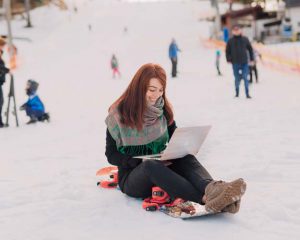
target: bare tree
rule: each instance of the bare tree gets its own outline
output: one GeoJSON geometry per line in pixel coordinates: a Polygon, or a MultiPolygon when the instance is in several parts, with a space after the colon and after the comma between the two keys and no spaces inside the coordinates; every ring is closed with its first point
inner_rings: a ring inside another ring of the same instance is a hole
{"type": "Polygon", "coordinates": [[[218,39],[220,34],[219,35],[221,28],[221,22],[220,13],[219,9],[218,0],[211,0],[211,6],[215,8],[215,19],[214,34],[216,39],[218,39]]]}
{"type": "Polygon", "coordinates": [[[27,23],[26,27],[31,28],[32,26],[30,16],[30,11],[31,7],[30,4],[30,0],[24,0],[26,14],[27,16],[27,23]]]}

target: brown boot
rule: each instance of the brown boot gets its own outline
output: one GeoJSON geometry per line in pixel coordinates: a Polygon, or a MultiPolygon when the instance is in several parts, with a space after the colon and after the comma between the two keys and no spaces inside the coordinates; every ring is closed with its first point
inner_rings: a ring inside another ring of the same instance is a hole
{"type": "Polygon", "coordinates": [[[222,211],[223,212],[228,212],[234,214],[238,212],[240,208],[241,200],[239,200],[225,207],[222,211]]]}
{"type": "Polygon", "coordinates": [[[205,190],[206,202],[205,206],[207,211],[214,213],[224,211],[234,213],[238,212],[240,205],[240,200],[246,189],[246,184],[242,178],[236,180],[231,182],[217,181],[213,181],[207,185],[205,190]]]}
{"type": "MultiPolygon", "coordinates": [[[[223,187],[227,187],[226,186],[227,183],[223,181],[218,181],[218,185],[221,187],[213,187],[213,185],[210,185],[210,186],[206,191],[208,195],[205,196],[207,202],[210,201],[218,196],[223,191],[223,187]]],[[[228,212],[234,214],[238,212],[240,207],[241,200],[239,200],[227,206],[223,209],[222,208],[222,212],[228,212]]]]}

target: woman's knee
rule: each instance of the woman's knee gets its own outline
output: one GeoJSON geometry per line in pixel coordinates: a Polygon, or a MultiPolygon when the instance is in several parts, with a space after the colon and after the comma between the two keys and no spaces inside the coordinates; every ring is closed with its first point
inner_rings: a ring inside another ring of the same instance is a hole
{"type": "Polygon", "coordinates": [[[186,155],[185,157],[182,157],[186,160],[191,161],[197,161],[198,162],[197,158],[193,155],[191,154],[186,155]]]}
{"type": "Polygon", "coordinates": [[[189,163],[199,163],[199,162],[195,156],[191,154],[189,154],[183,157],[178,159],[176,159],[172,162],[174,163],[178,162],[182,163],[186,163],[184,164],[189,163]]]}
{"type": "Polygon", "coordinates": [[[141,189],[140,188],[136,189],[125,186],[122,192],[128,196],[130,197],[137,198],[142,198],[142,199],[150,197],[152,193],[152,185],[150,186],[146,186],[141,189]]]}
{"type": "Polygon", "coordinates": [[[148,160],[144,161],[141,165],[141,166],[143,169],[143,171],[147,173],[148,172],[155,171],[156,169],[161,167],[164,166],[162,162],[161,161],[153,160],[148,160]]]}

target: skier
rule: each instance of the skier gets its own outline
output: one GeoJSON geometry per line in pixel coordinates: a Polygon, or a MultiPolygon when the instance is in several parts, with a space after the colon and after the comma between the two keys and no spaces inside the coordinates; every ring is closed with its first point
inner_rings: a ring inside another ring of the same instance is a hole
{"type": "Polygon", "coordinates": [[[26,111],[26,115],[30,117],[30,120],[26,123],[28,124],[37,123],[35,122],[40,121],[44,122],[46,119],[49,123],[50,118],[49,114],[45,112],[44,104],[42,102],[37,94],[37,90],[39,85],[36,81],[32,80],[28,80],[27,82],[26,89],[26,94],[27,94],[29,98],[27,102],[23,104],[20,108],[20,110],[24,110],[26,111]]]}
{"type": "Polygon", "coordinates": [[[180,198],[204,204],[207,211],[215,213],[221,211],[235,213],[239,211],[241,197],[244,193],[246,189],[246,183],[240,178],[231,182],[215,181],[208,172],[192,154],[178,159],[165,161],[151,160],[144,160],[134,157],[140,155],[157,154],[165,149],[167,143],[176,129],[176,124],[174,120],[171,105],[166,96],[166,74],[164,69],[160,65],[150,63],[144,65],[137,71],[125,92],[110,106],[108,115],[105,121],[107,126],[106,137],[106,155],[109,163],[118,166],[118,181],[121,191],[129,196],[139,198],[146,198],[152,196],[152,187],[157,186],[161,188],[165,191],[173,198],[180,198]]]}

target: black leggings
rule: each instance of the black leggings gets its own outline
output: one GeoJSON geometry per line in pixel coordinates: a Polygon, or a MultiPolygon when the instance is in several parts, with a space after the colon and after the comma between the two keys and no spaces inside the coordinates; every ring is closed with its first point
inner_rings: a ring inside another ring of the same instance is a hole
{"type": "Polygon", "coordinates": [[[212,177],[193,155],[188,155],[179,159],[173,160],[171,165],[165,166],[162,161],[152,160],[148,160],[143,162],[130,172],[124,183],[123,192],[132,197],[141,198],[146,198],[152,196],[152,186],[159,186],[173,198],[180,198],[200,203],[205,192],[205,188],[210,181],[212,181],[212,177]]]}

